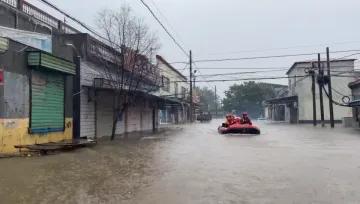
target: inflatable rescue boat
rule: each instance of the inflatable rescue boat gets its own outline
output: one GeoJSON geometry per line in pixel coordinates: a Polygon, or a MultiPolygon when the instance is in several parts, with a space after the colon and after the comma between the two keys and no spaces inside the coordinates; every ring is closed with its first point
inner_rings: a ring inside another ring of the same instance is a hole
{"type": "Polygon", "coordinates": [[[218,128],[218,132],[222,134],[256,134],[256,135],[260,134],[260,130],[257,126],[248,124],[234,124],[227,127],[219,126],[218,128]]]}

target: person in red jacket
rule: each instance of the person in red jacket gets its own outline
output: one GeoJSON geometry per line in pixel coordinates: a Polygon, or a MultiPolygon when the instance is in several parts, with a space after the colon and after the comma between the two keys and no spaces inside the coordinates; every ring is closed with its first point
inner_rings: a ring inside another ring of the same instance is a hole
{"type": "Polygon", "coordinates": [[[244,112],[242,113],[241,124],[247,124],[252,125],[251,119],[249,118],[247,112],[244,112]]]}
{"type": "Polygon", "coordinates": [[[225,123],[222,123],[227,127],[230,125],[234,124],[236,122],[235,119],[234,115],[230,114],[228,114],[226,115],[226,119],[225,123]]]}

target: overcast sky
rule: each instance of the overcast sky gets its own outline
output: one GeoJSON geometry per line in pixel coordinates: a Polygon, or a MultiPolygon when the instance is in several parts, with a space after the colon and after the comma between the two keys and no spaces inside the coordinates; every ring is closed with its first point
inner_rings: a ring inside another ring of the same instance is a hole
{"type": "MultiPolygon", "coordinates": [[[[298,46],[326,44],[333,50],[345,50],[360,49],[360,0],[354,0],[210,0],[145,0],[145,1],[182,46],[186,50],[192,49],[194,60],[246,57],[321,52],[325,52],[326,45],[299,48],[298,46]],[[184,43],[175,34],[167,22],[174,28],[184,43]],[[298,48],[269,50],[268,49],[298,47],[298,48]],[[166,18],[166,19],[158,12],[157,7],[166,18]],[[339,42],[353,42],[339,44],[339,42]]],[[[128,3],[138,15],[143,16],[153,30],[157,31],[163,46],[159,53],[169,62],[182,61],[188,61],[187,57],[170,38],[140,0],[103,0],[99,1],[83,0],[47,0],[90,26],[95,27],[94,23],[96,14],[100,9],[105,7],[115,9],[120,7],[122,3],[128,3]]],[[[314,59],[318,56],[310,56],[264,59],[203,63],[197,63],[198,68],[219,68],[217,69],[201,69],[202,75],[232,72],[255,71],[250,68],[279,67],[285,70],[271,72],[211,78],[209,79],[226,79],[275,76],[285,76],[286,68],[290,67],[294,61],[314,59]],[[229,70],[220,68],[249,68],[245,70],[229,70]]],[[[220,93],[224,92],[233,82],[213,82],[209,84],[200,82],[196,85],[213,87],[216,85],[220,93]]],[[[52,10],[38,0],[26,0],[62,20],[64,16],[52,10]]],[[[287,84],[287,79],[278,79],[276,80],[265,80],[265,82],[287,84]]],[[[331,54],[332,58],[342,57],[352,53],[343,53],[341,54],[331,54]]],[[[182,69],[186,65],[180,64],[174,64],[175,68],[182,69]]],[[[68,20],[70,24],[76,28],[81,29],[78,25],[68,20]]],[[[188,76],[188,69],[183,72],[188,76]]]]}

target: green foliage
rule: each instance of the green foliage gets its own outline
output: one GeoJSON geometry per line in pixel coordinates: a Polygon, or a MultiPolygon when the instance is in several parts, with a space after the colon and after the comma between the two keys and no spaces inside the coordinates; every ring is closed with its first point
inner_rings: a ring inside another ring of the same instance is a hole
{"type": "Polygon", "coordinates": [[[196,92],[199,97],[199,104],[201,108],[202,111],[215,111],[216,107],[216,101],[218,110],[220,110],[221,106],[220,103],[220,99],[218,95],[215,101],[215,92],[207,87],[201,87],[203,88],[196,87],[196,92]]]}
{"type": "Polygon", "coordinates": [[[244,111],[248,112],[249,115],[253,117],[258,117],[263,113],[262,102],[275,97],[275,92],[271,87],[261,83],[257,83],[253,81],[249,81],[239,85],[235,84],[229,87],[229,91],[225,91],[225,97],[222,101],[224,110],[230,113],[235,113],[239,115],[244,111]]]}

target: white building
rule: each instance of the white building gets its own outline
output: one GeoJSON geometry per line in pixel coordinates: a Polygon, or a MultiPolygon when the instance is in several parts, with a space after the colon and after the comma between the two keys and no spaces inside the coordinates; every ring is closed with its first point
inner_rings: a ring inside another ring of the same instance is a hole
{"type": "Polygon", "coordinates": [[[157,66],[160,71],[163,87],[153,94],[160,97],[164,99],[165,106],[159,111],[160,123],[184,123],[188,121],[189,109],[189,103],[187,102],[189,93],[189,85],[186,77],[171,65],[161,56],[157,55],[156,57],[157,61],[157,66]]]}
{"type": "MultiPolygon", "coordinates": [[[[312,88],[312,79],[306,72],[310,68],[315,67],[315,72],[318,73],[317,64],[317,60],[315,61],[303,61],[295,62],[287,72],[288,78],[288,96],[283,98],[268,100],[267,103],[271,105],[270,112],[277,114],[284,114],[285,121],[292,123],[311,123],[313,120],[313,103],[311,86],[312,88]],[[279,111],[279,107],[281,104],[285,104],[285,111],[279,111]]],[[[342,97],[351,95],[351,91],[348,87],[348,84],[355,79],[354,70],[354,63],[355,59],[344,59],[340,60],[331,60],[330,64],[333,101],[343,103],[342,97]]],[[[341,123],[343,117],[348,117],[352,115],[352,111],[351,108],[339,106],[334,104],[333,103],[334,117],[335,122],[341,123]]],[[[328,90],[326,84],[326,93],[323,89],[323,96],[324,118],[325,122],[330,122],[329,107],[329,100],[327,94],[328,90]]],[[[316,111],[317,121],[320,122],[320,106],[319,87],[317,83],[315,90],[316,102],[316,111]]],[[[324,68],[324,75],[327,75],[327,70],[326,59],[320,62],[324,68]]]]}

